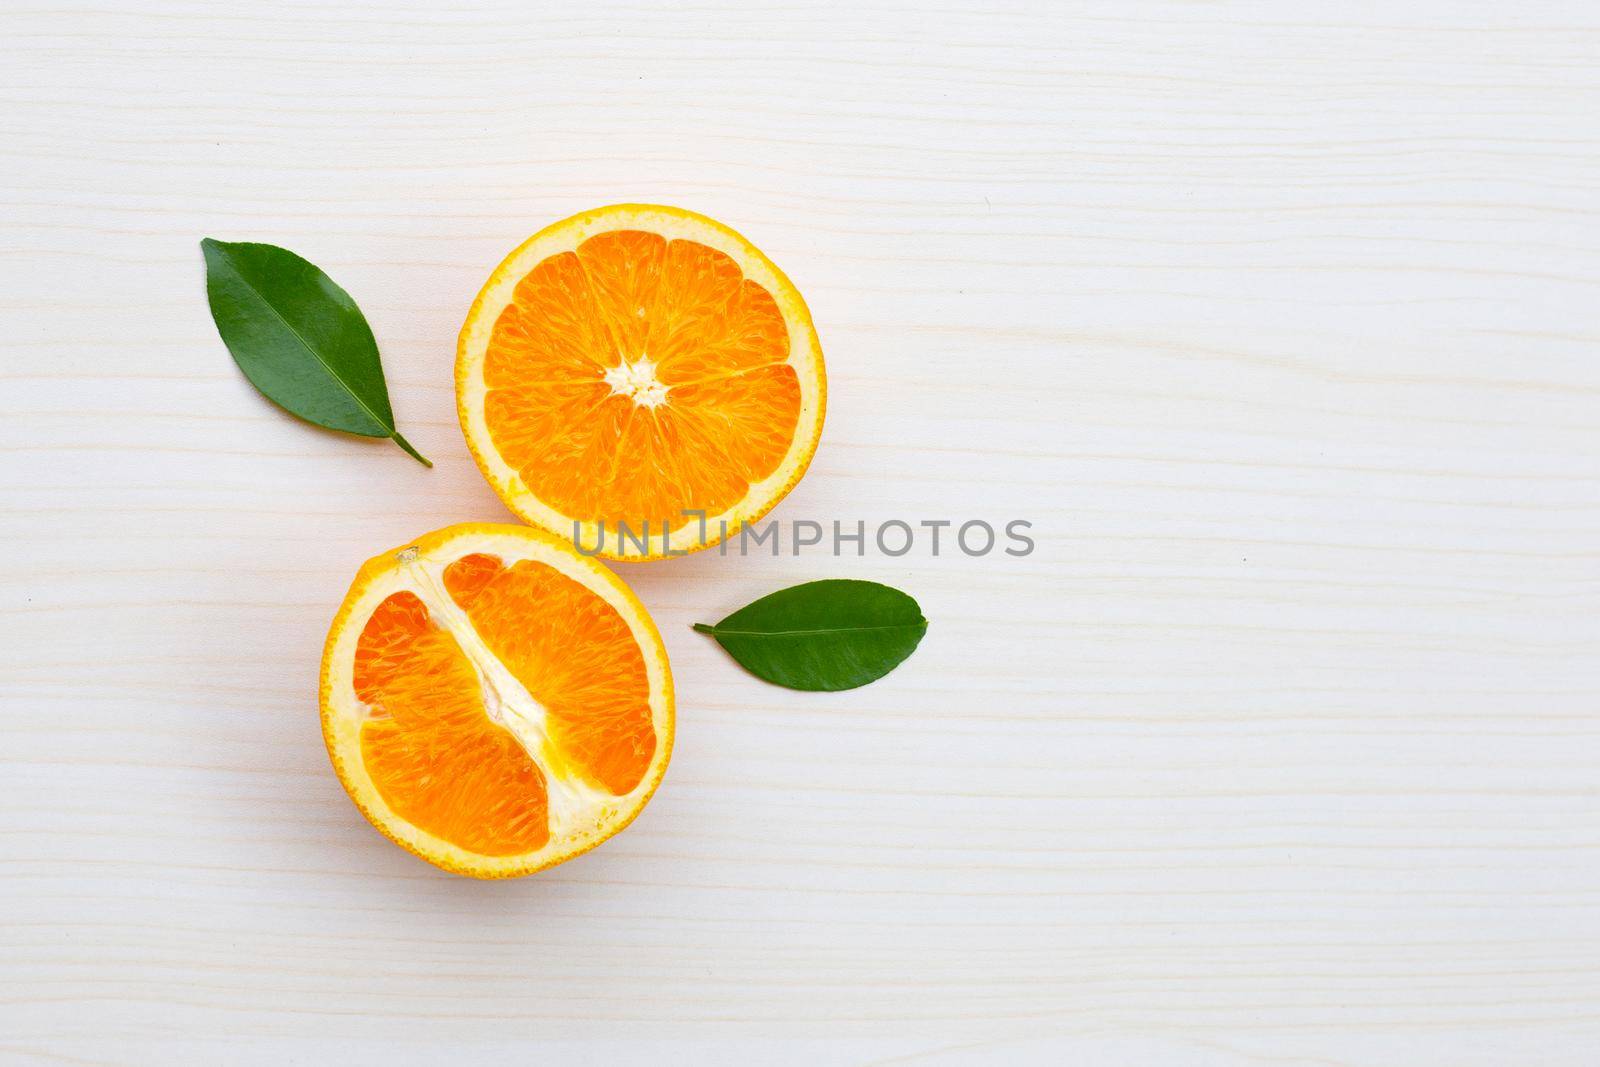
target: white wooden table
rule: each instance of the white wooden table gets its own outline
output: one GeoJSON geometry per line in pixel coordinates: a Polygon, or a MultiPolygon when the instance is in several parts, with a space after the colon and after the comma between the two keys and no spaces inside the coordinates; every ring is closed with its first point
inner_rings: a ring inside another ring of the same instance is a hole
{"type": "Polygon", "coordinates": [[[1600,1032],[1600,12],[1587,3],[822,5],[314,4],[4,0],[0,40],[0,361],[0,1059],[8,1062],[762,1064],[1414,1065],[1595,1064],[1600,1032]],[[549,220],[620,199],[677,203],[725,219],[767,250],[809,297],[830,363],[830,417],[815,464],[778,518],[1032,520],[1032,556],[694,558],[622,569],[663,628],[678,680],[680,741],[664,788],[635,826],[596,853],[526,881],[485,885],[437,873],[372,832],[329,772],[314,709],[319,645],[355,567],[372,552],[451,521],[508,519],[469,461],[452,412],[452,343],[472,295],[502,253],[549,220]],[[218,341],[204,301],[200,237],[278,242],[321,264],[357,298],[376,328],[401,428],[438,466],[292,421],[251,391],[218,341]],[[836,696],[794,694],[754,682],[689,627],[791,581],[850,574],[889,581],[918,596],[933,624],[917,656],[880,684],[836,696]]]}

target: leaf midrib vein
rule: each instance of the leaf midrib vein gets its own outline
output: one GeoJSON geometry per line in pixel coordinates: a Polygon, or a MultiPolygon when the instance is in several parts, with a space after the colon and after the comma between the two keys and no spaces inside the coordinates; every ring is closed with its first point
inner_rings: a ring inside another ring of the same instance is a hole
{"type": "Polygon", "coordinates": [[[838,633],[855,633],[871,631],[912,629],[926,624],[926,619],[913,623],[908,623],[853,627],[843,627],[770,631],[731,630],[713,626],[709,632],[717,636],[781,637],[790,636],[805,636],[838,633]]]}

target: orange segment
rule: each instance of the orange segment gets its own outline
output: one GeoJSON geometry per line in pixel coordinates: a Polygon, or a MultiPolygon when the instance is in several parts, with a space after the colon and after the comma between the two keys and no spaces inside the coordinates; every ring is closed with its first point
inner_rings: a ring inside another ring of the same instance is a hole
{"type": "Polygon", "coordinates": [[[728,457],[727,467],[734,476],[747,482],[762,478],[779,463],[790,442],[780,427],[797,417],[802,400],[801,389],[794,370],[785,364],[756,367],[738,374],[704,378],[679,388],[684,419],[700,429],[698,457],[707,461],[698,465],[701,470],[710,466],[709,457],[719,454],[728,457]]]}
{"type": "Polygon", "coordinates": [[[372,717],[361,728],[361,756],[382,798],[400,817],[465,849],[494,857],[539,849],[548,839],[545,777],[509,732],[489,721],[478,695],[478,682],[471,665],[451,635],[432,626],[427,609],[413,593],[401,592],[384,599],[365,626],[356,650],[356,696],[372,708],[372,717]]]}
{"type": "Polygon", "coordinates": [[[626,353],[647,351],[649,330],[656,317],[652,315],[668,243],[660,235],[640,231],[618,230],[590,238],[577,247],[577,257],[589,281],[597,315],[609,330],[613,358],[605,364],[610,367],[626,353]]]}
{"type": "Polygon", "coordinates": [[[491,652],[514,675],[545,710],[553,746],[565,757],[564,767],[619,795],[634,789],[648,769],[656,746],[644,659],[620,613],[583,585],[538,562],[524,561],[508,568],[496,557],[479,554],[462,558],[445,569],[445,584],[491,652]]]}
{"type": "Polygon", "coordinates": [[[660,638],[639,603],[614,575],[545,532],[522,527],[475,525],[440,530],[363,566],[330,633],[323,665],[323,725],[333,762],[352,797],[378,828],[409,849],[446,869],[487,877],[528,873],[582,852],[621,829],[643,806],[663,774],[672,739],[671,686],[660,638]]]}
{"type": "Polygon", "coordinates": [[[592,380],[611,363],[605,360],[607,329],[597,316],[586,273],[576,255],[568,253],[547,258],[517,283],[514,300],[497,319],[494,330],[495,343],[484,371],[494,385],[592,380]]]}
{"type": "MultiPolygon", "coordinates": [[[[698,242],[679,239],[668,244],[656,304],[649,310],[650,324],[648,356],[661,367],[686,359],[702,358],[727,338],[730,315],[745,279],[739,265],[727,255],[698,242]]],[[[771,353],[774,362],[787,356],[786,342],[771,353]]]]}
{"type": "Polygon", "coordinates": [[[815,450],[824,408],[825,384],[820,348],[803,300],[788,280],[750,243],[713,220],[674,208],[622,204],[571,218],[538,233],[503,262],[478,297],[463,328],[457,362],[458,406],[469,446],[492,485],[519,516],[589,546],[602,525],[613,534],[601,553],[614,558],[654,558],[667,552],[664,530],[676,531],[669,547],[679,551],[705,547],[767,512],[798,481],[815,450]],[[615,532],[620,523],[637,532],[648,522],[653,534],[646,552],[620,547],[615,532]],[[701,511],[711,537],[700,542],[701,511]]]}

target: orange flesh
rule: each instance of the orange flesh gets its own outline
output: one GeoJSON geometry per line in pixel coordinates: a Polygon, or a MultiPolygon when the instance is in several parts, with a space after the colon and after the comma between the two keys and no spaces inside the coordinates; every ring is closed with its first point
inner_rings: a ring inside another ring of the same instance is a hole
{"type": "Polygon", "coordinates": [[[624,619],[596,593],[544,564],[524,560],[508,568],[497,557],[476,553],[453,562],[445,571],[445,587],[491,652],[546,711],[545,726],[550,742],[543,755],[559,764],[542,768],[511,732],[488,717],[477,672],[453,635],[435,625],[424,602],[410,591],[391,594],[373,611],[358,641],[354,671],[355,693],[371,712],[361,731],[361,757],[380,795],[399,817],[462,848],[493,857],[536,851],[549,840],[546,773],[579,780],[617,796],[630,792],[645,776],[656,747],[644,658],[624,619]]]}
{"type": "Polygon", "coordinates": [[[787,360],[790,340],[781,312],[768,290],[745,277],[732,258],[701,243],[620,229],[591,237],[575,250],[544,259],[517,284],[514,297],[495,323],[485,356],[485,419],[496,448],[534,495],[563,514],[587,521],[682,525],[684,511],[724,512],[745,497],[751,485],[776,472],[796,434],[800,408],[800,381],[787,360]],[[608,369],[639,370],[665,390],[645,403],[607,383],[608,369]]]}

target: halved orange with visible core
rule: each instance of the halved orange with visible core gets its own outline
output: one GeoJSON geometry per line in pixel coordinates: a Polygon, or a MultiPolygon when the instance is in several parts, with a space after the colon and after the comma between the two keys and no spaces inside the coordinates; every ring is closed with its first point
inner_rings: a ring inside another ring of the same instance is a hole
{"type": "Polygon", "coordinates": [[[470,310],[460,336],[456,368],[458,411],[469,448],[490,484],[515,514],[611,559],[653,559],[707,547],[764,515],[799,481],[815,451],[824,415],[826,386],[821,350],[808,310],[796,287],[753,244],[712,219],[679,208],[618,204],[577,215],[542,230],[510,254],[494,271],[470,310]]]}
{"type": "Polygon", "coordinates": [[[328,635],[320,674],[323,733],[335,770],[357,806],[377,828],[403,847],[446,870],[488,879],[528,874],[583,853],[623,829],[642,809],[664,775],[673,740],[673,689],[661,636],[639,601],[613,573],[547,532],[522,526],[469,524],[444,528],[369,560],[359,571],[328,635]]]}

